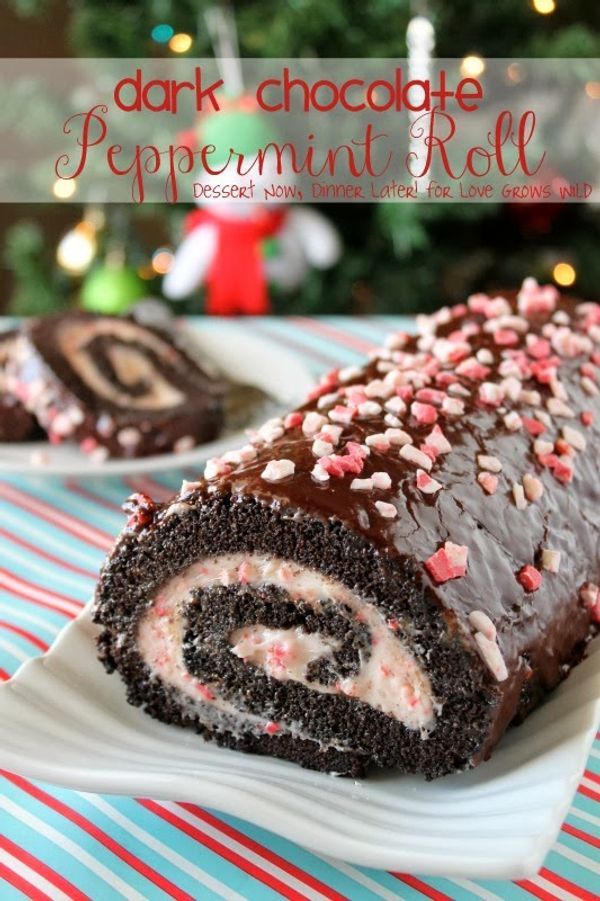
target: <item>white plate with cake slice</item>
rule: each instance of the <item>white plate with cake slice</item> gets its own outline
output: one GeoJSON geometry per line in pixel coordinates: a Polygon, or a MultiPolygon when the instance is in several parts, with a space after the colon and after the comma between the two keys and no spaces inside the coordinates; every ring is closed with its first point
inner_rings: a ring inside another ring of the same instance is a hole
{"type": "Polygon", "coordinates": [[[185,336],[192,339],[202,365],[211,367],[231,385],[227,401],[230,411],[222,432],[217,439],[181,453],[168,453],[131,459],[115,458],[99,461],[86,454],[74,443],[66,442],[54,445],[47,441],[19,443],[0,443],[0,472],[4,473],[69,476],[90,475],[130,475],[179,468],[198,467],[207,459],[246,442],[244,430],[299,404],[314,384],[314,379],[299,358],[249,331],[234,330],[212,322],[207,329],[189,328],[185,336]],[[239,409],[246,402],[248,410],[239,409]]]}
{"type": "Polygon", "coordinates": [[[524,724],[508,732],[488,762],[471,771],[430,782],[385,771],[359,781],[311,772],[288,762],[221,749],[190,732],[158,723],[126,702],[124,686],[117,674],[108,677],[96,658],[94,627],[88,607],[60,636],[48,654],[24,664],[12,679],[0,686],[0,766],[20,774],[78,790],[191,801],[230,813],[277,833],[312,850],[361,865],[429,875],[494,879],[520,878],[537,872],[558,833],[579,782],[600,720],[600,641],[590,645],[588,657],[524,724]]]}

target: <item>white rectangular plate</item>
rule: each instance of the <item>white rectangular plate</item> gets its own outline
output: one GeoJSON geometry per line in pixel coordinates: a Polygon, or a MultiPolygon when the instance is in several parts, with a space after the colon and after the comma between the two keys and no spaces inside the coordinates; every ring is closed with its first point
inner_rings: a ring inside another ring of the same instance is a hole
{"type": "Polygon", "coordinates": [[[126,703],[123,684],[117,675],[107,676],[95,656],[95,630],[88,607],[61,635],[49,653],[23,665],[11,680],[0,687],[0,766],[24,775],[80,790],[195,802],[236,815],[280,834],[312,850],[362,865],[429,875],[478,878],[517,878],[536,873],[559,830],[584,768],[599,721],[600,642],[593,644],[587,658],[523,725],[509,732],[491,761],[470,772],[427,783],[420,778],[384,773],[359,781],[313,773],[286,762],[221,749],[186,730],[160,724],[126,703]]]}

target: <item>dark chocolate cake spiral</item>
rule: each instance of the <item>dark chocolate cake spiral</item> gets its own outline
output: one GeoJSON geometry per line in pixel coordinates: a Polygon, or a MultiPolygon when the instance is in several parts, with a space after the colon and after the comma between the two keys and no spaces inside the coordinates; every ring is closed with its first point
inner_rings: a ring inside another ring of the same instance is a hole
{"type": "Polygon", "coordinates": [[[222,424],[222,385],[203,371],[191,357],[168,336],[159,331],[126,318],[99,316],[77,311],[28,321],[19,336],[10,372],[13,389],[28,411],[33,413],[54,444],[68,439],[78,441],[82,449],[100,461],[107,457],[137,457],[172,451],[184,451],[215,437],[222,424]]]}
{"type": "Polygon", "coordinates": [[[101,657],[108,670],[118,669],[132,702],[164,722],[188,726],[226,746],[286,758],[319,770],[356,775],[375,765],[433,777],[468,768],[487,758],[509,724],[522,720],[581,658],[600,618],[600,305],[560,298],[556,290],[527,279],[517,298],[473,296],[465,303],[418,319],[419,335],[393,334],[364,367],[348,367],[328,374],[303,407],[260,428],[244,448],[208,462],[203,480],[183,485],[180,494],[162,506],[139,494],[128,501],[129,521],[101,573],[95,609],[101,657]]]}
{"type": "Polygon", "coordinates": [[[0,333],[0,442],[22,442],[41,436],[41,432],[33,415],[27,411],[13,391],[8,388],[7,368],[15,347],[17,332],[13,330],[0,333]]]}

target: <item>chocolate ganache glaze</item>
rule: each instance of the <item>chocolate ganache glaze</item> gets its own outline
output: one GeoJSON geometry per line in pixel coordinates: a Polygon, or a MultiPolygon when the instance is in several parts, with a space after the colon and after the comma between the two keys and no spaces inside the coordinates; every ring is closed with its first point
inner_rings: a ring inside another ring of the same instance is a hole
{"type": "Polygon", "coordinates": [[[162,506],[140,495],[130,499],[128,524],[102,571],[94,616],[104,627],[99,646],[107,669],[117,668],[128,685],[129,699],[162,720],[189,726],[227,746],[284,757],[318,769],[357,774],[374,764],[435,776],[472,766],[486,758],[509,724],[521,720],[582,656],[600,617],[600,305],[559,297],[557,290],[527,279],[517,297],[472,296],[467,302],[418,319],[419,336],[393,334],[365,365],[329,372],[302,408],[257,430],[246,447],[209,461],[202,480],[184,484],[179,495],[162,506]]]}

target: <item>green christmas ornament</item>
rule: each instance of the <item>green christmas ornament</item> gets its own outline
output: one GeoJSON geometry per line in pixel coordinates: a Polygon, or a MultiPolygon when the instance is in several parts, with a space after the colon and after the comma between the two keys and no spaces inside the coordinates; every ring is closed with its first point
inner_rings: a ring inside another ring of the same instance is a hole
{"type": "Polygon", "coordinates": [[[116,315],[126,312],[133,304],[147,293],[147,286],[134,269],[125,265],[116,267],[104,264],[96,267],[90,271],[83,283],[80,296],[82,307],[91,312],[110,315],[116,315]]]}

